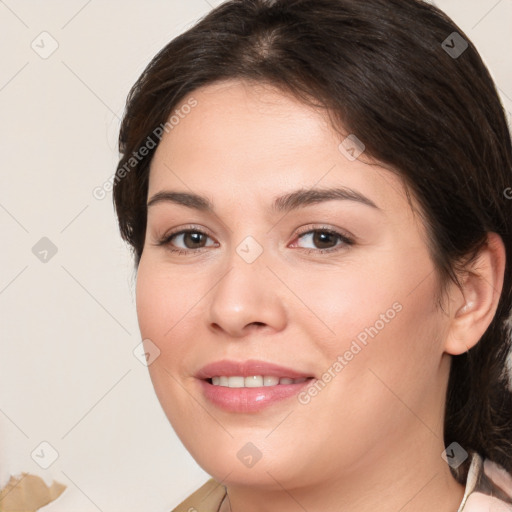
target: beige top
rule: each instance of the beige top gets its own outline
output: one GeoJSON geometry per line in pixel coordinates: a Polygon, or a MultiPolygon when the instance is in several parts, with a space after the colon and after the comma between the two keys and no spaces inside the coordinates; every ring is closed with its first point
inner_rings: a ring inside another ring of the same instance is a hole
{"type": "MultiPolygon", "coordinates": [[[[500,466],[489,460],[484,459],[474,451],[471,456],[471,462],[468,472],[464,496],[457,512],[512,512],[512,475],[507,472],[500,466]]],[[[219,512],[222,502],[226,496],[226,487],[212,478],[175,508],[171,512],[219,512]]]]}
{"type": "Polygon", "coordinates": [[[218,512],[221,504],[226,495],[226,487],[211,478],[202,486],[175,508],[172,512],[218,512]]]}

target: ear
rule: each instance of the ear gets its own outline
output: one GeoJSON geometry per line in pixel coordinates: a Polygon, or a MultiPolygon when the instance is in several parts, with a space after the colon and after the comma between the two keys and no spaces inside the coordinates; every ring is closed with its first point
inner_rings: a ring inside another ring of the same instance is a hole
{"type": "Polygon", "coordinates": [[[470,349],[477,344],[490,324],[496,311],[502,291],[506,256],[504,245],[500,235],[489,231],[486,243],[480,251],[474,262],[468,266],[467,272],[461,281],[463,293],[456,285],[451,286],[450,296],[449,325],[444,349],[447,354],[458,355],[470,349]]]}

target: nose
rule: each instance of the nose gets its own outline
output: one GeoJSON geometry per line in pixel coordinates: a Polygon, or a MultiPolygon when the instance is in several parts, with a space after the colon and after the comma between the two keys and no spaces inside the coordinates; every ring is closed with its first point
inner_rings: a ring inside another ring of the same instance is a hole
{"type": "Polygon", "coordinates": [[[234,250],[230,256],[227,269],[209,295],[210,302],[208,310],[209,327],[217,333],[236,338],[244,337],[255,329],[267,330],[272,332],[284,329],[287,317],[283,298],[280,294],[279,281],[267,267],[263,254],[251,263],[247,262],[234,250]]]}

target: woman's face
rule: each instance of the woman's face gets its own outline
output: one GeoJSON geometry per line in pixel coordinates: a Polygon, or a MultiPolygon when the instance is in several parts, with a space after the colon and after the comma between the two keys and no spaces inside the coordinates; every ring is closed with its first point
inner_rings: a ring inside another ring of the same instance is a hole
{"type": "MultiPolygon", "coordinates": [[[[368,471],[379,457],[410,462],[424,451],[439,457],[442,450],[443,404],[450,357],[442,351],[447,331],[446,317],[435,307],[436,277],[427,249],[423,227],[413,214],[399,179],[389,171],[368,163],[357,142],[351,146],[332,130],[325,116],[273,88],[229,80],[198,89],[181,104],[194,106],[180,109],[156,150],[150,169],[146,240],[137,275],[137,311],[141,333],[150,354],[158,355],[148,368],[162,407],[184,445],[207,472],[225,483],[294,488],[368,471]],[[401,449],[413,440],[416,453],[401,449]]],[[[365,134],[354,134],[364,143],[365,134]]]]}

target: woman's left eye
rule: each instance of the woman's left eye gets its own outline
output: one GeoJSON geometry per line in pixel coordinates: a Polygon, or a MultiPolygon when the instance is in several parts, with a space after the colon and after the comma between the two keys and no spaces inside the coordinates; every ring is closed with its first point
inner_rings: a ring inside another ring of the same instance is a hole
{"type": "Polygon", "coordinates": [[[339,250],[344,246],[348,246],[354,243],[353,239],[334,230],[323,228],[321,229],[314,229],[304,232],[298,236],[298,240],[305,240],[308,242],[320,247],[316,249],[305,248],[307,252],[314,252],[318,253],[333,252],[339,250]]]}
{"type": "MultiPolygon", "coordinates": [[[[193,254],[206,247],[219,246],[207,234],[200,230],[196,229],[185,229],[165,236],[156,244],[160,246],[167,246],[170,251],[182,254],[193,254]],[[213,243],[204,245],[207,239],[211,239],[213,243]],[[176,248],[176,241],[182,245],[176,248]]],[[[312,229],[301,233],[297,236],[296,240],[304,240],[317,246],[317,248],[309,248],[298,245],[307,252],[321,253],[339,251],[345,246],[353,245],[354,241],[349,237],[336,231],[331,229],[322,228],[320,229],[312,229]]]]}

